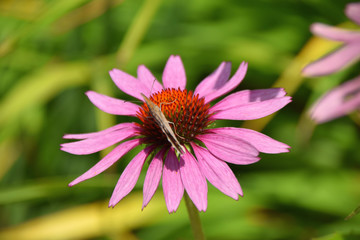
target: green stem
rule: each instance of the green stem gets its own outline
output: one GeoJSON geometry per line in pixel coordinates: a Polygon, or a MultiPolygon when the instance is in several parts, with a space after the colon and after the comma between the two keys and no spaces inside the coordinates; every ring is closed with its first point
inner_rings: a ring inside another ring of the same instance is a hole
{"type": "Polygon", "coordinates": [[[186,205],[190,220],[190,222],[194,236],[194,239],[197,240],[205,240],[205,237],[204,232],[203,232],[201,223],[198,210],[197,209],[187,194],[186,192],[184,195],[186,205]]]}

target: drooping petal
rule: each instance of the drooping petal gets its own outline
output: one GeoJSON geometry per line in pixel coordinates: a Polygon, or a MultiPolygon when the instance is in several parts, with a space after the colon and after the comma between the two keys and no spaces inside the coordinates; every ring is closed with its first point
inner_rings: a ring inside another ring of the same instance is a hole
{"type": "Polygon", "coordinates": [[[310,28],[312,33],[313,33],[324,38],[326,38],[335,41],[347,42],[360,41],[360,32],[356,31],[347,30],[342,28],[330,26],[330,25],[319,23],[314,23],[316,24],[312,24],[310,28]]]}
{"type": "Polygon", "coordinates": [[[219,102],[213,106],[210,110],[214,115],[210,118],[215,119],[244,120],[249,120],[261,118],[271,114],[282,108],[290,102],[292,98],[284,96],[286,93],[283,89],[277,88],[272,89],[248,90],[240,91],[230,95],[219,102]]]}
{"type": "Polygon", "coordinates": [[[133,137],[138,135],[136,125],[132,124],[133,127],[123,128],[110,132],[100,135],[75,142],[61,144],[61,150],[70,153],[78,155],[89,154],[97,152],[106,148],[127,138],[133,137]]]}
{"type": "Polygon", "coordinates": [[[141,100],[143,99],[141,95],[141,93],[147,95],[149,94],[151,90],[151,86],[146,86],[143,82],[132,76],[118,69],[114,69],[109,72],[109,73],[112,79],[118,88],[125,93],[138,99],[141,100]]]}
{"type": "Polygon", "coordinates": [[[315,121],[319,123],[323,123],[339,117],[349,113],[357,109],[360,109],[360,76],[335,88],[324,95],[313,107],[310,112],[312,117],[315,121]]]}
{"type": "Polygon", "coordinates": [[[107,169],[111,166],[129,151],[133,148],[141,144],[141,140],[139,139],[135,139],[128,141],[120,144],[120,145],[115,148],[108,154],[96,164],[86,172],[74,180],[69,184],[70,187],[79,183],[83,181],[91,178],[101,173],[107,169]]]}
{"type": "Polygon", "coordinates": [[[355,3],[351,3],[347,4],[345,11],[346,16],[353,21],[359,25],[360,25],[360,3],[358,2],[353,2],[355,3]]]}
{"type": "Polygon", "coordinates": [[[205,97],[205,102],[207,103],[231,91],[237,87],[241,82],[244,78],[247,71],[247,66],[249,65],[245,62],[242,62],[238,69],[234,75],[224,86],[219,89],[215,91],[214,91],[205,97]]]}
{"type": "Polygon", "coordinates": [[[138,105],[123,100],[117,99],[104,95],[92,91],[88,91],[86,94],[89,98],[92,103],[101,110],[105,112],[110,114],[119,115],[136,116],[136,112],[138,111],[139,107],[138,105]]]}
{"type": "Polygon", "coordinates": [[[141,151],[132,159],[123,172],[120,177],[117,183],[109,202],[109,207],[113,207],[134,188],[139,176],[144,163],[147,157],[151,152],[153,148],[154,147],[150,146],[141,151]]]}
{"type": "Polygon", "coordinates": [[[356,61],[360,59],[360,41],[356,42],[352,42],[345,45],[339,49],[314,62],[313,62],[306,66],[303,70],[303,74],[307,76],[316,76],[327,75],[338,71],[356,61]]]}
{"type": "Polygon", "coordinates": [[[139,80],[144,84],[150,88],[150,92],[146,93],[143,93],[144,95],[148,97],[152,94],[156,92],[160,91],[163,89],[162,85],[158,82],[151,72],[143,65],[140,65],[137,70],[137,75],[139,80]]]}
{"type": "Polygon", "coordinates": [[[107,133],[115,131],[123,128],[134,127],[134,124],[132,123],[120,123],[122,124],[118,124],[104,130],[96,132],[79,134],[66,134],[62,137],[65,139],[80,139],[93,138],[99,136],[101,136],[107,133]]]}
{"type": "Polygon", "coordinates": [[[209,151],[211,153],[218,158],[227,162],[242,165],[250,164],[256,162],[261,158],[257,157],[259,153],[257,149],[253,146],[247,142],[231,136],[225,135],[216,134],[208,133],[209,134],[200,135],[196,138],[203,142],[209,151]]]}
{"type": "Polygon", "coordinates": [[[276,153],[289,152],[288,148],[290,148],[289,146],[281,142],[275,140],[259,132],[250,129],[230,127],[224,127],[222,128],[217,128],[209,130],[211,132],[215,134],[228,135],[245,141],[249,143],[256,148],[259,152],[270,153],[276,153]]]}
{"type": "Polygon", "coordinates": [[[171,147],[166,157],[164,166],[163,171],[163,180],[162,182],[165,201],[169,213],[175,212],[179,205],[184,193],[184,187],[180,175],[180,167],[179,162],[174,151],[171,147]]]}
{"type": "Polygon", "coordinates": [[[177,56],[171,55],[168,60],[164,69],[162,78],[163,84],[165,88],[176,88],[185,89],[186,85],[186,76],[184,67],[181,59],[180,56],[177,56]]]}
{"type": "Polygon", "coordinates": [[[210,183],[220,190],[220,191],[238,201],[238,195],[243,195],[243,193],[239,183],[237,179],[228,165],[224,162],[218,159],[210,153],[209,154],[208,150],[195,144],[191,144],[194,150],[200,168],[202,173],[203,173],[210,183]]]}
{"type": "Polygon", "coordinates": [[[144,209],[147,205],[153,196],[159,184],[161,177],[162,172],[163,160],[166,149],[167,148],[163,148],[163,149],[159,151],[151,161],[144,181],[143,192],[143,204],[142,209],[144,209]]]}
{"type": "Polygon", "coordinates": [[[200,82],[196,88],[194,92],[194,95],[199,94],[199,98],[204,97],[210,94],[214,91],[218,90],[223,87],[228,79],[229,79],[231,71],[231,62],[222,62],[218,68],[212,73],[200,82]]]}
{"type": "Polygon", "coordinates": [[[199,211],[206,211],[207,207],[207,192],[208,192],[206,179],[200,170],[197,162],[193,155],[186,150],[185,154],[180,156],[180,173],[183,184],[186,191],[192,201],[199,211]]]}

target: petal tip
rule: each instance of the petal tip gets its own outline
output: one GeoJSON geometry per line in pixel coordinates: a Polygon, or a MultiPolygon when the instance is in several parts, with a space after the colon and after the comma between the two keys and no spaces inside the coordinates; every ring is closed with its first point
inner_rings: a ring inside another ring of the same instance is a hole
{"type": "Polygon", "coordinates": [[[312,63],[311,63],[307,65],[302,69],[301,74],[302,72],[302,76],[303,75],[306,77],[313,77],[320,76],[320,74],[316,71],[314,71],[312,67],[312,63]]]}
{"type": "Polygon", "coordinates": [[[119,69],[114,68],[109,71],[109,72],[120,71],[119,69]]]}
{"type": "Polygon", "coordinates": [[[82,179],[82,180],[78,178],[74,180],[67,185],[70,187],[71,187],[81,182],[82,181],[86,180],[84,179],[82,179]]]}
{"type": "Polygon", "coordinates": [[[360,3],[358,2],[354,2],[346,5],[345,9],[345,13],[347,17],[353,20],[355,20],[355,21],[357,24],[360,19],[359,17],[360,7],[360,3]]]}
{"type": "Polygon", "coordinates": [[[320,28],[320,29],[325,26],[327,26],[326,24],[320,23],[312,23],[309,28],[310,28],[310,31],[314,34],[316,34],[317,30],[320,28]]]}
{"type": "Polygon", "coordinates": [[[110,71],[108,72],[110,76],[115,73],[113,72],[118,69],[113,68],[112,70],[108,70],[110,71]]]}
{"type": "Polygon", "coordinates": [[[169,214],[172,214],[176,212],[176,210],[170,210],[168,209],[169,214]]]}
{"type": "Polygon", "coordinates": [[[115,200],[110,199],[108,207],[110,208],[110,207],[114,208],[116,204],[114,201],[115,200]]]}
{"type": "Polygon", "coordinates": [[[91,90],[89,90],[85,92],[85,95],[89,97],[90,96],[94,94],[95,94],[97,93],[91,90]]]}

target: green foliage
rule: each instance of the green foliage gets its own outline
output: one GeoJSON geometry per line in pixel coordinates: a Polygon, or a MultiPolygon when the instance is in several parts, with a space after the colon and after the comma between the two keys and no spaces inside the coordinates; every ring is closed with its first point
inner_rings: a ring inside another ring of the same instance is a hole
{"type": "MultiPolygon", "coordinates": [[[[175,214],[168,215],[160,188],[148,207],[141,212],[141,192],[144,176],[143,172],[134,192],[113,209],[107,209],[107,201],[121,172],[135,154],[130,153],[105,173],[71,188],[66,187],[68,183],[96,163],[105,152],[88,156],[75,156],[59,151],[63,134],[98,131],[119,122],[135,120],[124,117],[115,118],[96,109],[83,93],[90,89],[100,93],[129,100],[134,100],[119,91],[111,81],[107,71],[117,67],[135,76],[137,65],[144,64],[160,79],[165,62],[171,53],[180,55],[184,63],[188,80],[188,88],[192,89],[223,61],[233,61],[233,72],[243,60],[250,63],[246,78],[237,90],[271,87],[279,77],[288,71],[281,83],[281,87],[293,89],[293,102],[280,111],[262,132],[292,146],[290,154],[264,155],[259,163],[247,166],[232,166],[244,190],[244,197],[236,202],[210,186],[208,212],[200,214],[207,239],[303,239],[326,240],[358,239],[360,218],[356,215],[345,221],[346,217],[359,206],[360,198],[358,162],[360,158],[359,140],[359,128],[348,116],[316,127],[303,119],[308,107],[324,92],[350,76],[354,70],[349,69],[325,79],[302,79],[300,72],[289,69],[310,38],[309,25],[314,22],[322,22],[336,25],[347,20],[343,12],[347,1],[325,0],[289,1],[243,1],[227,0],[178,1],[64,0],[7,0],[0,3],[0,167],[0,239],[79,239],[115,239],[119,238],[160,239],[191,239],[192,235],[183,203],[175,214]]],[[[238,123],[218,122],[218,126],[238,123]]]]}

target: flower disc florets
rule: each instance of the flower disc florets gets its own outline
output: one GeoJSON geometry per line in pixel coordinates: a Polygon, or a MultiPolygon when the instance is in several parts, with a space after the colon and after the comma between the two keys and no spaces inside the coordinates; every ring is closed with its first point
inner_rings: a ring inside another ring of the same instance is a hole
{"type": "MultiPolygon", "coordinates": [[[[210,105],[205,103],[204,98],[199,98],[198,94],[194,95],[192,91],[183,90],[171,88],[172,89],[165,89],[150,96],[150,100],[159,107],[166,118],[170,126],[176,135],[179,142],[183,144],[193,141],[196,136],[203,133],[206,128],[211,122],[209,119],[209,111],[210,105]]],[[[141,130],[139,134],[145,136],[144,142],[161,146],[169,143],[164,133],[154,119],[149,109],[148,105],[144,103],[139,109],[137,116],[141,120],[142,124],[139,124],[141,130]]]]}

